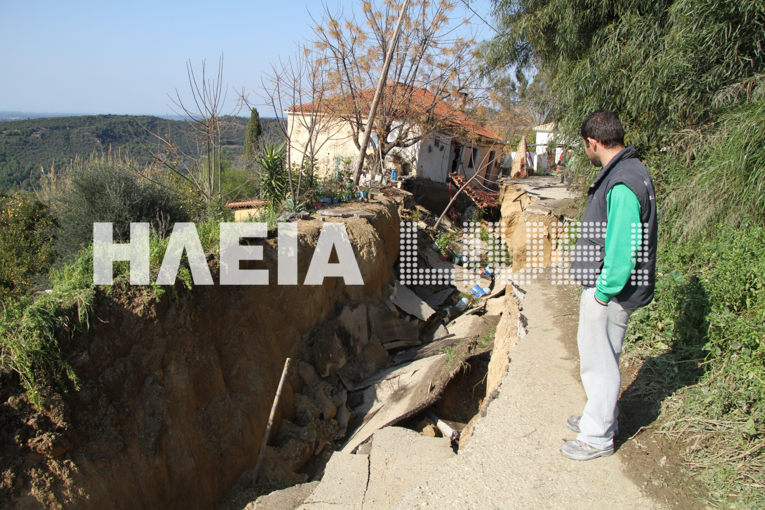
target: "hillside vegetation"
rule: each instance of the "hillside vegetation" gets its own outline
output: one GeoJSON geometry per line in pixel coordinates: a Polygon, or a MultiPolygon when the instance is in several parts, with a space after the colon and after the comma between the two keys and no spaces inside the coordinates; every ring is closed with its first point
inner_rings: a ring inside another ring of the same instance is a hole
{"type": "MultiPolygon", "coordinates": [[[[556,118],[563,139],[579,141],[579,127],[587,114],[600,108],[618,111],[627,133],[627,142],[635,145],[654,176],[657,187],[660,237],[656,298],[651,305],[635,313],[628,331],[627,356],[642,357],[653,378],[651,384],[640,390],[662,408],[656,427],[660,434],[680,442],[688,469],[706,486],[708,499],[725,505],[748,508],[765,507],[765,235],[765,4],[746,0],[618,0],[614,2],[553,0],[496,0],[495,11],[501,34],[482,49],[487,71],[508,78],[511,70],[536,71],[535,79],[558,106],[556,118]]],[[[580,149],[573,163],[583,190],[597,172],[580,149]]]]}
{"type": "MultiPolygon", "coordinates": [[[[156,135],[168,139],[186,152],[194,153],[195,137],[189,122],[165,119],[151,116],[95,115],[85,116],[42,118],[0,122],[0,192],[18,189],[32,189],[40,175],[40,168],[61,167],[77,157],[86,157],[95,152],[118,152],[142,164],[148,164],[152,159],[151,153],[161,150],[162,143],[156,135]]],[[[242,153],[248,118],[227,116],[221,119],[221,145],[231,160],[238,158],[242,153]]],[[[275,119],[262,119],[266,140],[278,138],[275,119]]]]}

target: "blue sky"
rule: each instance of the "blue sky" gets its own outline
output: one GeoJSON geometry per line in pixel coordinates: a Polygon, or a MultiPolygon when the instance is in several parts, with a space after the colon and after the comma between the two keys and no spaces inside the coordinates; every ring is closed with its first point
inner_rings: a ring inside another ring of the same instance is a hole
{"type": "MultiPolygon", "coordinates": [[[[230,112],[238,91],[245,89],[251,101],[261,108],[260,84],[263,73],[269,71],[271,64],[294,53],[298,43],[312,40],[312,23],[309,12],[320,17],[322,3],[318,0],[244,1],[111,1],[79,1],[0,0],[0,111],[100,114],[173,114],[169,93],[186,88],[186,61],[198,67],[204,58],[214,71],[220,53],[224,55],[224,82],[229,86],[230,112]]],[[[470,0],[471,7],[487,19],[491,0],[470,0]]],[[[360,8],[360,0],[325,0],[330,7],[360,8]]],[[[480,38],[491,36],[491,30],[484,26],[475,26],[480,38]]],[[[456,0],[458,18],[469,15],[460,0],[456,0]]]]}

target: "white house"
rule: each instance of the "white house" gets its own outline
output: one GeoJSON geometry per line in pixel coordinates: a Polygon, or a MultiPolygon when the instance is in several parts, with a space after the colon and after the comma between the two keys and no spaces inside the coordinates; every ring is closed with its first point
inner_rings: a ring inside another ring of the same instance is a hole
{"type": "Polygon", "coordinates": [[[535,173],[543,173],[549,170],[548,165],[547,151],[550,144],[555,144],[555,149],[553,165],[559,160],[564,150],[562,142],[559,138],[556,140],[555,122],[536,126],[533,129],[536,135],[535,145],[535,151],[533,157],[533,164],[535,173]]]}
{"type": "MultiPolygon", "coordinates": [[[[499,134],[467,115],[464,110],[439,99],[428,90],[398,84],[388,87],[389,94],[404,98],[406,105],[399,108],[400,113],[387,113],[394,126],[387,139],[394,142],[399,130],[408,130],[408,138],[418,140],[407,147],[395,147],[385,156],[384,165],[386,170],[396,169],[400,175],[412,175],[440,182],[447,182],[449,173],[454,172],[470,177],[478,171],[487,181],[494,181],[498,177],[502,160],[502,148],[506,142],[499,134]],[[421,123],[418,119],[428,119],[421,123]]],[[[302,161],[306,152],[312,152],[317,164],[317,171],[320,176],[330,176],[356,159],[358,154],[350,121],[339,117],[331,118],[311,103],[292,106],[286,113],[290,138],[291,161],[296,164],[302,161]],[[305,150],[312,139],[313,151],[305,150]]],[[[373,91],[365,91],[361,96],[371,98],[373,91]]]]}

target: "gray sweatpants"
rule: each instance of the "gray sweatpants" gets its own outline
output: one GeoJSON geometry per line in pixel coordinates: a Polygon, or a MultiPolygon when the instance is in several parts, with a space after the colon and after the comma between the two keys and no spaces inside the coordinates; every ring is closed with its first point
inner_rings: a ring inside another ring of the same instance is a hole
{"type": "Polygon", "coordinates": [[[627,310],[613,300],[606,306],[600,304],[594,299],[595,287],[582,290],[577,338],[580,361],[580,375],[587,399],[579,424],[580,432],[577,439],[600,448],[605,448],[613,445],[613,439],[617,426],[617,401],[620,390],[619,356],[622,350],[622,344],[631,310],[627,310]]]}

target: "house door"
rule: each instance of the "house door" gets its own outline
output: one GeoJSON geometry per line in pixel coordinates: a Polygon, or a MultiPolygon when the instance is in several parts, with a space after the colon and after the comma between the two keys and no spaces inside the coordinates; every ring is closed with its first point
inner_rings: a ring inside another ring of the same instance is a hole
{"type": "Polygon", "coordinates": [[[496,152],[492,150],[489,154],[488,163],[488,169],[486,173],[486,177],[488,181],[492,181],[495,179],[496,161],[496,152]]]}
{"type": "Polygon", "coordinates": [[[451,144],[451,161],[449,167],[449,173],[456,173],[460,170],[462,157],[462,145],[456,141],[451,144]]]}

